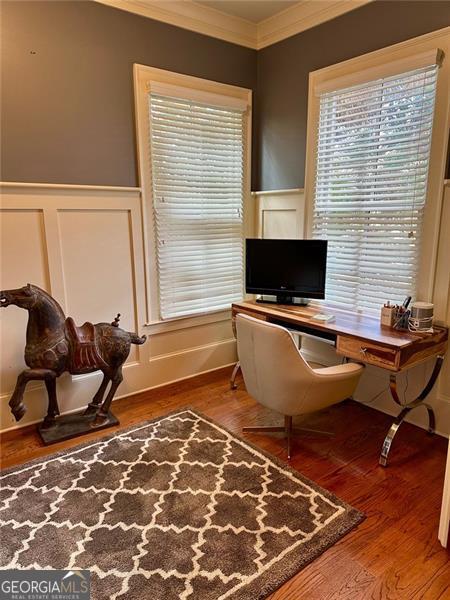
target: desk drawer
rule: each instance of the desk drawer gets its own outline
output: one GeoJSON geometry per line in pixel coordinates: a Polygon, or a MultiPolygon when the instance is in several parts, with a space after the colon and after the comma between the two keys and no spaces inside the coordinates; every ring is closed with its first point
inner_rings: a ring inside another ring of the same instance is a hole
{"type": "Polygon", "coordinates": [[[362,340],[342,336],[338,336],[337,343],[337,353],[344,356],[358,360],[365,363],[393,370],[398,370],[398,351],[379,345],[371,343],[366,343],[362,340]]]}

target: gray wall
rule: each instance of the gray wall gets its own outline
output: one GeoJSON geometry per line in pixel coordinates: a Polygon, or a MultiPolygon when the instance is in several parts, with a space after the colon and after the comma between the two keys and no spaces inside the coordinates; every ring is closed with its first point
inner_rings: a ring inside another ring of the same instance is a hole
{"type": "Polygon", "coordinates": [[[446,26],[450,25],[450,1],[397,1],[391,0],[372,3],[264,49],[258,52],[258,117],[256,145],[258,174],[254,175],[254,181],[258,189],[263,190],[296,188],[304,185],[308,81],[309,72],[446,26]]]}
{"type": "Polygon", "coordinates": [[[134,62],[254,89],[256,85],[256,52],[248,49],[92,2],[76,1],[26,1],[1,2],[2,16],[2,97],[1,108],[2,150],[1,179],[8,181],[43,182],[135,186],[137,182],[132,66],[134,62]]]}
{"type": "Polygon", "coordinates": [[[306,129],[308,72],[450,24],[450,1],[377,1],[258,52],[89,1],[1,1],[2,18],[1,67],[2,80],[1,121],[2,134],[1,179],[11,181],[120,185],[137,185],[137,177],[132,66],[135,62],[254,89],[258,86],[254,99],[253,190],[303,187],[306,129]]]}

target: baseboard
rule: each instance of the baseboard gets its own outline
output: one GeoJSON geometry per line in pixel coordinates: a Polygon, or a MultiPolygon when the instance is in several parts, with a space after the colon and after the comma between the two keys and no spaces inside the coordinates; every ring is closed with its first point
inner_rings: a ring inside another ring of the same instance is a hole
{"type": "MultiPolygon", "coordinates": [[[[113,403],[118,400],[135,396],[149,391],[166,387],[180,382],[198,378],[206,374],[221,370],[226,368],[230,368],[236,364],[233,362],[228,364],[219,366],[196,373],[184,377],[178,378],[162,383],[125,394],[119,395],[113,399],[113,403]]],[[[1,430],[2,434],[34,425],[42,422],[42,416],[41,418],[32,420],[22,424],[20,423],[1,430]]],[[[66,415],[73,414],[80,411],[83,407],[78,407],[65,411],[61,411],[61,415],[66,415]]]]}

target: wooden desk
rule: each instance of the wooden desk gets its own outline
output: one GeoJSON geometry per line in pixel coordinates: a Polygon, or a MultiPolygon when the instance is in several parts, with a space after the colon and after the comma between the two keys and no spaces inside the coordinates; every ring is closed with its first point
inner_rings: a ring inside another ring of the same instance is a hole
{"type": "MultiPolygon", "coordinates": [[[[435,427],[435,416],[432,408],[424,402],[437,379],[448,344],[448,328],[436,326],[433,334],[419,334],[382,327],[378,318],[344,311],[322,305],[313,307],[291,306],[246,301],[232,304],[233,327],[237,313],[242,313],[304,333],[308,333],[333,341],[338,355],[363,363],[383,368],[390,372],[390,389],[393,399],[402,409],[392,425],[384,441],[380,457],[380,465],[386,466],[389,452],[393,439],[400,425],[409,412],[419,406],[426,406],[429,418],[429,432],[433,434],[435,427]],[[402,404],[398,396],[396,384],[396,374],[433,358],[437,361],[430,379],[419,396],[407,405],[402,404]],[[334,322],[324,323],[314,321],[311,317],[319,312],[329,312],[335,316],[334,322]]],[[[232,378],[233,387],[238,364],[232,378]]]]}

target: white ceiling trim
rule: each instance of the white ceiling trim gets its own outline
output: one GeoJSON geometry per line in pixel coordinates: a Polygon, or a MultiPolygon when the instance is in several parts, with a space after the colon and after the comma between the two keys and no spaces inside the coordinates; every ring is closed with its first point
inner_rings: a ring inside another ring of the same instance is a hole
{"type": "Polygon", "coordinates": [[[255,24],[243,19],[226,14],[220,11],[185,0],[94,0],[101,3],[173,25],[250,48],[256,49],[257,29],[255,24]]]}
{"type": "Polygon", "coordinates": [[[93,0],[107,5],[153,19],[253,49],[260,49],[292,36],[359,7],[374,0],[301,0],[298,4],[286,9],[275,15],[256,24],[249,21],[197,3],[191,0],[93,0]]]}
{"type": "Polygon", "coordinates": [[[257,30],[257,49],[261,49],[332,19],[352,10],[371,2],[373,0],[303,0],[297,4],[258,23],[257,30]]]}

